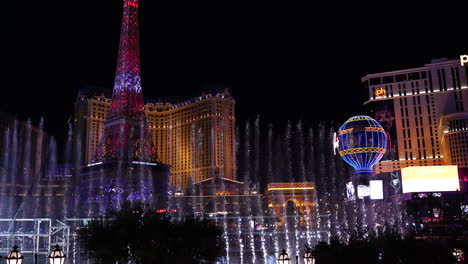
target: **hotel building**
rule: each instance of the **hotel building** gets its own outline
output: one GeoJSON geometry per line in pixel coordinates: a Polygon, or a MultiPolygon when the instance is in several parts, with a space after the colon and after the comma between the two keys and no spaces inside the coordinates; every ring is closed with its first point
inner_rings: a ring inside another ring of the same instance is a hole
{"type": "MultiPolygon", "coordinates": [[[[159,158],[160,162],[171,165],[171,183],[176,187],[185,187],[190,176],[196,182],[217,176],[229,179],[236,179],[235,140],[235,115],[234,111],[235,101],[226,89],[222,93],[212,94],[206,94],[181,102],[173,103],[157,101],[145,103],[145,110],[150,126],[151,136],[159,158]]],[[[77,98],[75,105],[75,136],[77,136],[83,150],[82,165],[86,165],[93,162],[99,141],[102,135],[105,121],[110,107],[110,97],[103,95],[80,93],[77,98]]]]}
{"type": "Polygon", "coordinates": [[[451,165],[468,166],[468,138],[467,134],[468,114],[464,111],[468,110],[468,67],[463,65],[459,59],[444,59],[433,60],[421,67],[366,75],[361,81],[369,93],[369,100],[364,103],[369,109],[373,117],[380,122],[389,134],[391,143],[391,148],[374,168],[375,173],[395,171],[410,166],[451,165]]]}

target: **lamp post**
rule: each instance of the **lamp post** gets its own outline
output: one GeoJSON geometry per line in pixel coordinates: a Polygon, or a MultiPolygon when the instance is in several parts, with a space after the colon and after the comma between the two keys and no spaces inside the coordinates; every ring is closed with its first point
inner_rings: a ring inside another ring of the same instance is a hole
{"type": "Polygon", "coordinates": [[[303,258],[305,264],[315,264],[315,258],[312,252],[312,249],[307,245],[305,245],[305,250],[303,258]]]}
{"type": "Polygon", "coordinates": [[[11,251],[8,254],[5,259],[7,260],[7,264],[22,264],[23,262],[24,257],[22,255],[20,251],[18,251],[18,247],[15,245],[11,251]]]}
{"type": "Polygon", "coordinates": [[[65,260],[66,255],[64,253],[62,249],[61,250],[58,244],[57,244],[54,249],[50,254],[49,257],[49,263],[52,264],[63,264],[65,260]]]}
{"type": "Polygon", "coordinates": [[[282,252],[279,256],[278,259],[278,263],[281,264],[290,264],[290,258],[288,254],[287,254],[285,249],[284,248],[282,252]]]}
{"type": "Polygon", "coordinates": [[[465,260],[463,259],[465,259],[463,250],[462,250],[458,248],[454,248],[451,252],[457,264],[458,263],[463,263],[461,262],[465,260]]]}

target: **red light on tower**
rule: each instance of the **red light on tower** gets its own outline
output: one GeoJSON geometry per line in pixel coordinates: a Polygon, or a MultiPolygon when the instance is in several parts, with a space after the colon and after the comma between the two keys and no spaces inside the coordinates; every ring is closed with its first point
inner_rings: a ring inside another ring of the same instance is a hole
{"type": "Polygon", "coordinates": [[[138,0],[126,0],[124,4],[124,8],[128,6],[126,5],[131,6],[137,8],[138,8],[138,0]]]}

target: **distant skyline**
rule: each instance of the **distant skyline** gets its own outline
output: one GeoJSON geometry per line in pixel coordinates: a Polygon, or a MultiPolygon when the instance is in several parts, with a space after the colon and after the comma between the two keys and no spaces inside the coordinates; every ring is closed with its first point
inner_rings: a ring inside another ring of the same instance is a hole
{"type": "MultiPolygon", "coordinates": [[[[455,6],[447,7],[441,6],[433,7],[416,3],[403,6],[375,6],[355,5],[338,7],[324,4],[309,7],[294,3],[231,3],[209,2],[188,4],[141,0],[140,21],[140,34],[143,94],[148,97],[185,96],[198,96],[203,90],[229,88],[236,100],[237,119],[242,120],[259,114],[266,120],[284,121],[301,119],[310,124],[320,120],[344,121],[352,115],[364,112],[362,104],[366,99],[366,90],[360,86],[360,79],[367,74],[422,66],[434,58],[455,58],[468,52],[468,38],[464,21],[455,6]]],[[[11,11],[1,17],[0,21],[6,27],[4,49],[0,56],[3,94],[0,98],[0,110],[25,118],[30,116],[35,123],[44,115],[47,132],[60,138],[65,134],[67,120],[73,113],[73,105],[78,89],[87,85],[96,85],[112,90],[118,48],[122,6],[121,0],[107,0],[97,1],[86,0],[82,1],[36,1],[5,4],[5,10],[11,11]]]]}

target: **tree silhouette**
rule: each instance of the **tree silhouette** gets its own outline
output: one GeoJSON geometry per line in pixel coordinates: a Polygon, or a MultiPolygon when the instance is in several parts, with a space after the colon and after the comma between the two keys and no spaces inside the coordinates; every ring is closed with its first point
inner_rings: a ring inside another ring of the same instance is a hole
{"type": "Polygon", "coordinates": [[[132,204],[124,203],[121,210],[112,212],[107,219],[93,219],[88,225],[81,228],[77,231],[80,244],[87,255],[97,263],[101,264],[128,263],[144,264],[171,263],[214,263],[219,257],[224,255],[225,243],[223,237],[223,230],[212,221],[191,217],[180,220],[174,220],[162,214],[157,213],[144,205],[139,203],[132,204]]]}
{"type": "Polygon", "coordinates": [[[468,248],[467,241],[456,241],[459,243],[449,243],[449,241],[439,240],[430,240],[416,239],[412,237],[404,237],[398,232],[398,228],[387,225],[376,232],[365,235],[365,227],[358,222],[353,230],[349,230],[350,234],[348,241],[341,240],[337,237],[332,237],[329,243],[325,242],[318,243],[315,248],[316,262],[318,264],[350,263],[371,264],[398,264],[431,263],[444,264],[455,263],[450,251],[455,247],[465,250],[468,248]]]}

